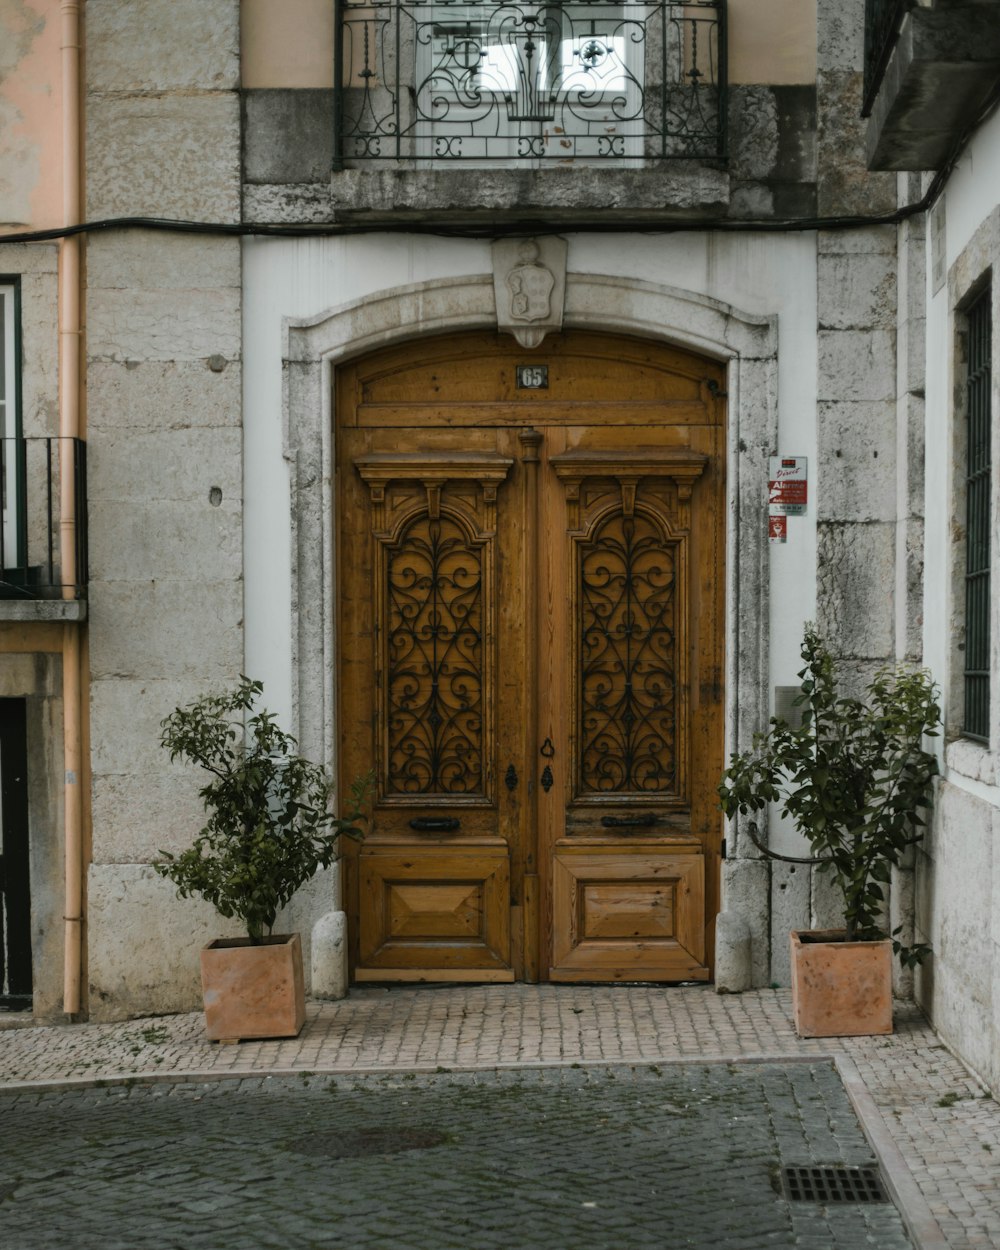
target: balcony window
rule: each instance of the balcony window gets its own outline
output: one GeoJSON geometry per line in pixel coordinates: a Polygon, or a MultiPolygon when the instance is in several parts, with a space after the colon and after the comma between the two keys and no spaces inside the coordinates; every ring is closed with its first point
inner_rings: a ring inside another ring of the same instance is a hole
{"type": "Polygon", "coordinates": [[[20,515],[19,500],[22,493],[19,487],[22,474],[22,458],[19,453],[20,441],[18,310],[18,285],[13,282],[4,282],[0,287],[0,563],[6,568],[8,564],[15,565],[21,561],[24,547],[24,533],[20,515]]]}
{"type": "Polygon", "coordinates": [[[724,155],[725,79],[725,0],[610,4],[605,0],[578,0],[542,5],[436,0],[391,0],[374,4],[346,0],[340,32],[339,67],[338,167],[388,159],[416,168],[456,161],[487,164],[494,161],[537,166],[605,162],[648,163],[668,158],[709,158],[724,155]]]}
{"type": "Polygon", "coordinates": [[[80,440],[52,436],[26,437],[22,431],[20,407],[19,288],[16,281],[0,280],[0,599],[82,598],[87,576],[84,445],[80,440]],[[63,524],[63,503],[70,498],[69,483],[73,489],[75,513],[72,526],[63,524]]]}

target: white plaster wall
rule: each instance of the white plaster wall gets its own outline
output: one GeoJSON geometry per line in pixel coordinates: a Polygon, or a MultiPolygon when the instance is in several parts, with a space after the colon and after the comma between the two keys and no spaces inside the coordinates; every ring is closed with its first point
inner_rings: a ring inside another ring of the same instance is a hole
{"type": "MultiPolygon", "coordinates": [[[[917,921],[921,935],[934,947],[933,959],[917,978],[917,992],[944,1038],[995,1088],[1000,1081],[1000,877],[995,845],[1000,827],[1000,788],[997,784],[998,632],[994,627],[993,740],[988,748],[964,741],[938,742],[944,779],[938,790],[931,836],[918,860],[917,921]]],[[[926,415],[924,660],[942,688],[944,708],[960,706],[961,697],[954,639],[955,586],[961,583],[961,548],[952,545],[965,528],[954,499],[955,451],[954,447],[953,302],[956,294],[947,281],[936,294],[932,289],[932,241],[927,223],[926,415]]],[[[1000,116],[994,116],[969,143],[944,192],[946,271],[969,270],[969,252],[979,249],[983,226],[1000,205],[1000,116]]],[[[1000,415],[998,376],[994,370],[993,463],[999,463],[1000,415]]],[[[994,485],[992,535],[997,551],[1000,496],[994,485]]],[[[999,255],[991,254],[983,259],[993,265],[994,306],[996,310],[999,255]]],[[[993,317],[994,362],[998,357],[998,319],[993,317]]],[[[993,583],[995,625],[1000,577],[993,583]]],[[[959,726],[951,723],[946,738],[954,738],[959,726]]]]}
{"type": "MultiPolygon", "coordinates": [[[[319,321],[334,308],[359,305],[381,291],[490,274],[489,244],[479,241],[385,235],[341,240],[250,240],[244,245],[243,300],[244,363],[245,609],[246,671],[265,682],[265,701],[291,729],[305,729],[295,705],[300,676],[292,672],[298,635],[293,640],[290,472],[284,460],[282,359],[288,322],[319,321]]],[[[766,686],[795,684],[803,622],[816,614],[817,375],[817,248],[813,234],[786,235],[567,236],[569,274],[681,291],[777,323],[778,353],[778,453],[808,456],[812,470],[809,515],[790,519],[788,544],[770,549],[770,578],[777,600],[763,634],[773,659],[766,686]]],[[[755,984],[772,978],[769,929],[772,908],[778,903],[782,950],[788,928],[808,924],[808,891],[777,882],[772,900],[769,865],[740,861],[740,881],[757,884],[735,890],[727,905],[752,911],[755,939],[755,984]]],[[[295,927],[307,932],[314,918],[330,907],[337,896],[336,874],[331,874],[295,902],[295,927]]],[[[771,834],[775,846],[801,854],[806,848],[792,830],[776,827],[771,834]]],[[[689,341],[690,325],[677,323],[678,341],[689,341]]],[[[763,469],[758,486],[762,500],[767,484],[763,469]]],[[[747,575],[758,578],[757,565],[747,566],[747,575]]]]}
{"type": "MultiPolygon", "coordinates": [[[[266,701],[290,725],[292,710],[289,509],[289,474],[282,455],[282,350],[284,318],[305,319],[387,288],[439,278],[481,274],[491,271],[488,242],[396,235],[373,235],[356,238],[313,240],[249,240],[244,244],[245,614],[247,672],[264,681],[266,701]]],[[[816,464],[816,290],[815,237],[809,233],[784,236],[679,234],[665,237],[568,235],[570,272],[632,277],[706,295],[747,312],[779,317],[779,452],[807,456],[816,464]]],[[[803,622],[815,613],[815,511],[790,521],[788,544],[772,549],[772,684],[794,684],[803,622]]]]}
{"type": "MultiPolygon", "coordinates": [[[[948,321],[950,313],[947,281],[936,294],[932,290],[931,242],[928,219],[927,252],[926,399],[926,439],[925,495],[927,511],[927,536],[925,550],[925,596],[924,659],[942,686],[946,703],[949,692],[948,670],[951,660],[951,638],[948,615],[941,595],[948,583],[951,538],[948,506],[952,466],[950,413],[952,401],[949,365],[951,346],[948,321]]],[[[946,269],[950,269],[989,214],[1000,204],[1000,112],[982,128],[964,152],[945,189],[946,231],[946,269]]],[[[992,800],[1000,803],[1000,790],[993,791],[992,800]]]]}

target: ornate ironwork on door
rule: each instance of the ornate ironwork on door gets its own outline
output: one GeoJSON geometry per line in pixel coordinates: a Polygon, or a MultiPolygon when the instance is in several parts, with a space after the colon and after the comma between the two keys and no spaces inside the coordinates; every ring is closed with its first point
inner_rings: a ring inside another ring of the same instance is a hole
{"type": "Polygon", "coordinates": [[[495,557],[497,488],[506,478],[512,459],[494,453],[442,453],[417,457],[380,452],[356,456],[355,466],[370,490],[374,541],[376,722],[379,727],[377,779],[379,802],[391,804],[434,804],[446,797],[450,803],[481,805],[493,797],[492,759],[495,746],[495,557]]]}
{"type": "Polygon", "coordinates": [[[676,811],[690,803],[687,730],[689,701],[688,588],[692,491],[705,466],[706,456],[681,449],[636,447],[627,451],[571,450],[552,457],[550,463],[566,489],[568,529],[574,553],[574,797],[577,802],[654,802],[676,811]]]}
{"type": "Polygon", "coordinates": [[[657,0],[651,3],[568,0],[564,3],[500,3],[484,0],[344,0],[337,58],[337,165],[375,159],[540,161],[563,163],[579,159],[642,162],[674,158],[710,158],[725,155],[725,0],[657,0]]]}
{"type": "Polygon", "coordinates": [[[630,516],[615,513],[600,524],[589,542],[580,543],[578,561],[580,627],[578,712],[580,792],[598,794],[671,791],[675,787],[676,701],[675,544],[665,542],[660,527],[639,511],[630,516]]]}
{"type": "Polygon", "coordinates": [[[420,516],[410,522],[386,558],[386,616],[387,789],[395,794],[481,794],[483,778],[482,739],[482,578],[480,556],[459,524],[446,516],[420,516]]]}

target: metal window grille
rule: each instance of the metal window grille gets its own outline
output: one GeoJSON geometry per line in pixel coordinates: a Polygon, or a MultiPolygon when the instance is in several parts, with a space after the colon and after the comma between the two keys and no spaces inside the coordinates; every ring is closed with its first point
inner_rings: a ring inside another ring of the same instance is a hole
{"type": "Polygon", "coordinates": [[[0,437],[0,599],[64,598],[68,592],[75,598],[85,598],[88,575],[86,478],[86,443],[76,438],[56,437],[0,437]],[[69,542],[72,552],[73,573],[62,564],[68,519],[63,514],[63,484],[69,475],[73,477],[76,508],[69,542]]]}
{"type": "Polygon", "coordinates": [[[343,0],[338,28],[335,169],[389,159],[417,168],[454,162],[556,165],[646,164],[673,158],[719,158],[725,155],[726,109],[726,0],[343,0]]]}
{"type": "Polygon", "coordinates": [[[991,293],[988,288],[967,310],[968,370],[966,385],[967,423],[966,509],[966,582],[963,734],[986,743],[989,738],[990,696],[990,556],[991,482],[991,293]]]}
{"type": "Polygon", "coordinates": [[[862,116],[869,117],[898,36],[904,16],[916,4],[916,0],[866,0],[863,95],[862,116]]]}

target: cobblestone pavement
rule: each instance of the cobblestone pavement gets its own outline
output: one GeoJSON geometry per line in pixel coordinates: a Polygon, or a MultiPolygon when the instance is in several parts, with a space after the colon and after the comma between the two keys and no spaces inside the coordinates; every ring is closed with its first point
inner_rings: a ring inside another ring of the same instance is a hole
{"type": "Polygon", "coordinates": [[[2,1123],[17,1127],[0,1148],[0,1243],[12,1250],[143,1250],[226,1250],[230,1247],[347,1247],[359,1250],[659,1250],[666,1246],[751,1250],[782,1247],[895,1250],[911,1245],[893,1204],[789,1202],[774,1187],[783,1165],[871,1166],[875,1162],[833,1065],[659,1065],[505,1070],[461,1074],[245,1078],[241,1080],[0,1094],[2,1123]]]}
{"type": "MultiPolygon", "coordinates": [[[[755,1060],[801,1061],[832,1057],[918,1244],[926,1250],[1000,1246],[1000,1107],[951,1054],[913,1006],[897,1005],[895,1034],[888,1038],[800,1040],[794,1035],[788,991],[763,990],[736,996],[718,996],[708,987],[481,986],[355,990],[341,1003],[311,1003],[306,1025],[297,1040],[219,1046],[206,1041],[200,1014],[134,1020],[120,1024],[0,1029],[0,1085],[10,1092],[56,1084],[73,1088],[131,1077],[153,1082],[218,1083],[218,1078],[293,1074],[434,1073],[436,1069],[503,1072],[510,1069],[669,1065],[680,1061],[755,1060]]],[[[0,1141],[7,1139],[10,1123],[5,1114],[0,1141]]],[[[0,1235],[5,1250],[20,1249],[0,1235]]]]}

